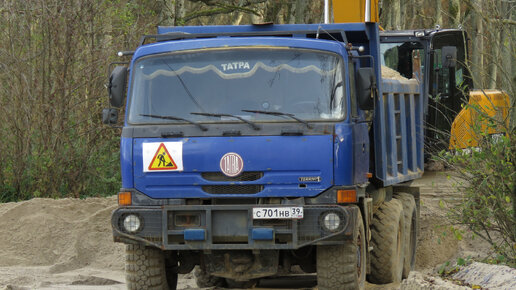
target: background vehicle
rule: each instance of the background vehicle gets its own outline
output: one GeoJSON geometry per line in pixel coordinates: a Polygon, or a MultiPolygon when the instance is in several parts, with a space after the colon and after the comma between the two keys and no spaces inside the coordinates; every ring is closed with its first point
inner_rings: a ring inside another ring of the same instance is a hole
{"type": "MultiPolygon", "coordinates": [[[[177,27],[159,27],[157,35],[145,37],[133,56],[128,70],[124,66],[115,68],[110,78],[110,99],[112,107],[121,107],[124,103],[127,72],[130,71],[126,112],[121,144],[122,189],[119,194],[119,208],[112,213],[113,239],[127,244],[127,280],[129,289],[151,288],[175,288],[178,273],[188,273],[199,265],[195,273],[199,286],[231,285],[241,287],[251,286],[258,278],[288,273],[293,265],[298,265],[307,273],[317,272],[318,289],[364,289],[366,274],[373,283],[387,283],[401,280],[414,267],[420,190],[409,183],[423,175],[424,95],[418,80],[382,79],[378,25],[374,23],[347,24],[177,27]],[[375,117],[370,123],[366,119],[366,112],[375,117]],[[145,44],[148,38],[156,39],[155,43],[145,44]]],[[[105,109],[104,120],[107,124],[117,122],[117,109],[105,109]]]]}
{"type": "MultiPolygon", "coordinates": [[[[381,64],[397,71],[403,76],[409,79],[415,77],[423,82],[425,97],[426,126],[425,145],[428,153],[435,153],[445,149],[461,149],[478,146],[478,142],[482,137],[477,135],[481,132],[486,132],[491,135],[499,134],[500,130],[487,124],[488,120],[479,121],[480,114],[494,118],[501,124],[509,124],[508,111],[510,104],[508,94],[500,90],[474,89],[473,79],[468,66],[468,38],[465,31],[461,29],[442,29],[437,27],[433,29],[395,30],[380,32],[381,51],[383,56],[381,64]],[[477,130],[478,125],[481,129],[477,130]]],[[[333,16],[335,22],[379,22],[379,1],[366,1],[349,3],[347,1],[333,0],[333,16]]]]}
{"type": "Polygon", "coordinates": [[[445,149],[461,149],[477,146],[480,139],[475,127],[479,125],[483,127],[481,131],[487,131],[490,135],[499,132],[496,128],[487,128],[486,120],[480,124],[478,118],[479,113],[491,117],[497,116],[501,123],[508,122],[507,113],[509,105],[509,99],[507,94],[499,90],[493,90],[473,89],[473,80],[467,65],[467,37],[465,31],[458,29],[441,29],[437,28],[430,30],[382,31],[380,37],[383,57],[382,64],[397,71],[406,78],[416,77],[423,82],[424,91],[429,97],[425,98],[429,102],[424,106],[427,113],[426,128],[426,144],[428,151],[439,151],[445,149]],[[464,106],[467,102],[472,106],[464,106]],[[422,66],[422,70],[417,69],[422,66]]]}

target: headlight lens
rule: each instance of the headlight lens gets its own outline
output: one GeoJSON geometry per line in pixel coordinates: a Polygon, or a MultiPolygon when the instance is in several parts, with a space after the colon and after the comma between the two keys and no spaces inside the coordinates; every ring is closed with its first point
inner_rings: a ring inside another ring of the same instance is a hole
{"type": "Polygon", "coordinates": [[[123,225],[125,230],[130,233],[133,233],[139,230],[141,226],[141,222],[139,217],[138,216],[133,214],[129,214],[124,218],[123,225]]]}
{"type": "Polygon", "coordinates": [[[333,212],[329,212],[329,213],[324,214],[323,219],[323,226],[326,230],[331,231],[333,232],[338,230],[341,224],[341,219],[339,215],[337,213],[333,212]]]}

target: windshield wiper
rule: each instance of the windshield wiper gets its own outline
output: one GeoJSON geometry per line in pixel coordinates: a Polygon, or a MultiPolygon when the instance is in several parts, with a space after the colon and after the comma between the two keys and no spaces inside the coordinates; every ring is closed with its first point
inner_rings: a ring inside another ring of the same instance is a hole
{"type": "Polygon", "coordinates": [[[163,60],[162,61],[175,75],[178,79],[191,100],[201,111],[205,111],[204,109],[199,103],[193,95],[189,89],[186,84],[183,80],[169,64],[163,60]]]}
{"type": "Polygon", "coordinates": [[[330,104],[334,106],[335,106],[334,101],[336,92],[338,88],[343,86],[343,83],[342,82],[338,82],[334,87],[331,94],[330,99],[330,104]]]}
{"type": "Polygon", "coordinates": [[[140,114],[140,116],[163,119],[169,120],[173,120],[182,121],[195,125],[201,129],[203,131],[207,131],[208,129],[204,126],[198,123],[183,118],[172,116],[155,115],[149,114],[140,114]]]}
{"type": "Polygon", "coordinates": [[[260,114],[264,114],[278,116],[285,116],[295,120],[306,125],[308,129],[312,129],[314,127],[305,121],[294,116],[296,115],[293,114],[280,112],[272,111],[251,110],[241,110],[244,112],[255,113],[260,114]]]}
{"type": "Polygon", "coordinates": [[[210,113],[192,112],[189,114],[196,115],[206,116],[213,117],[230,117],[235,118],[250,125],[254,130],[260,130],[260,127],[256,125],[256,124],[245,119],[241,117],[234,115],[230,114],[226,114],[220,113],[222,114],[210,113]]]}

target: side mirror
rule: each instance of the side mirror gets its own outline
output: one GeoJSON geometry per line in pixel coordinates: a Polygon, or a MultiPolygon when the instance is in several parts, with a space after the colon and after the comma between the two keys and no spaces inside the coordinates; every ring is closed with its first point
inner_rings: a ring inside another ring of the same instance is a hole
{"type": "Polygon", "coordinates": [[[102,122],[109,125],[116,124],[118,121],[118,110],[114,108],[107,108],[102,110],[102,122]]]}
{"type": "Polygon", "coordinates": [[[109,100],[112,107],[120,108],[123,104],[125,96],[125,92],[127,75],[127,68],[124,66],[116,66],[110,75],[108,88],[109,94],[109,100]]]}
{"type": "Polygon", "coordinates": [[[372,110],[374,107],[374,90],[376,90],[376,83],[375,74],[373,68],[366,67],[364,68],[359,68],[357,71],[356,83],[357,87],[357,99],[358,105],[361,110],[372,110]]]}
{"type": "Polygon", "coordinates": [[[457,51],[457,47],[453,46],[443,46],[441,51],[442,63],[442,67],[445,68],[452,68],[456,67],[457,51]]]}

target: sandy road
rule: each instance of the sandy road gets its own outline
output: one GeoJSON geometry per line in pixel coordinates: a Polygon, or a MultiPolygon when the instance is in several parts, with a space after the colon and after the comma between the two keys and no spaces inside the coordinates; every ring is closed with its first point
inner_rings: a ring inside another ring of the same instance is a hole
{"type": "MultiPolygon", "coordinates": [[[[109,220],[111,211],[116,207],[116,197],[109,198],[92,198],[83,200],[69,199],[58,200],[46,199],[35,199],[23,202],[0,204],[0,289],[119,289],[125,289],[123,268],[124,264],[123,245],[112,242],[109,220]]],[[[430,172],[413,184],[422,188],[420,232],[416,270],[425,273],[431,273],[435,266],[459,256],[471,255],[475,256],[487,255],[488,249],[485,244],[464,240],[459,242],[450,234],[442,234],[447,232],[445,213],[439,206],[440,199],[451,200],[461,197],[453,189],[452,182],[443,174],[430,172]]],[[[292,278],[262,280],[257,289],[317,289],[315,276],[306,275],[292,278]]],[[[178,289],[198,289],[191,274],[180,276],[178,289]]],[[[376,285],[368,284],[367,289],[398,289],[400,285],[376,285]]]]}
{"type": "MultiPolygon", "coordinates": [[[[126,289],[124,279],[124,272],[111,270],[90,268],[88,267],[57,274],[49,273],[49,266],[40,266],[38,267],[0,267],[0,285],[0,289],[25,290],[33,289],[46,290],[55,289],[86,290],[91,289],[98,290],[102,289],[111,290],[117,290],[126,289]]],[[[316,289],[316,279],[315,275],[300,275],[292,277],[285,277],[269,279],[262,279],[255,289],[269,290],[274,289],[316,289]]],[[[211,288],[198,288],[192,275],[181,275],[178,284],[178,289],[213,289],[211,288]]],[[[399,289],[399,285],[379,285],[367,284],[366,289],[399,289]]]]}

